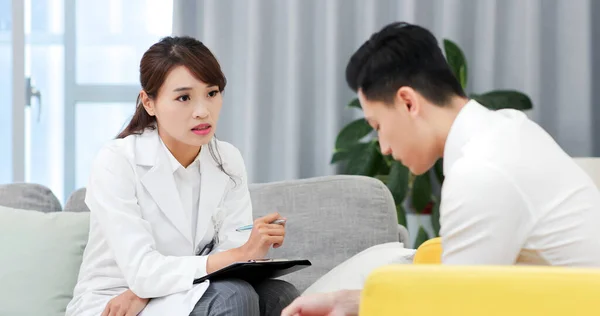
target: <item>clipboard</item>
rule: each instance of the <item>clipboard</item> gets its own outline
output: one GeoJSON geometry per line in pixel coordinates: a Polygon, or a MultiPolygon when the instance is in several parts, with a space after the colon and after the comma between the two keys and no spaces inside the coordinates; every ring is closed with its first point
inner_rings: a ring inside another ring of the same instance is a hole
{"type": "Polygon", "coordinates": [[[252,283],[266,279],[279,277],[288,274],[304,269],[312,265],[309,260],[297,260],[275,259],[257,259],[244,262],[236,262],[212,273],[200,278],[194,280],[193,284],[201,283],[207,280],[213,281],[232,278],[245,280],[252,283]]]}

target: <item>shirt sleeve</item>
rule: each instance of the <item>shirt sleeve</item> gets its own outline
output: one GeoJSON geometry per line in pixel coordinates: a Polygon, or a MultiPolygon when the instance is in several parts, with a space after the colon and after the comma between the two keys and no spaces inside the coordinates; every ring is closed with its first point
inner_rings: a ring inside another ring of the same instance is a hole
{"type": "Polygon", "coordinates": [[[440,207],[440,216],[442,244],[443,249],[442,264],[471,265],[485,264],[494,265],[509,265],[514,264],[531,228],[531,213],[527,202],[515,181],[500,169],[484,162],[472,161],[464,158],[455,163],[450,174],[446,177],[442,190],[442,203],[440,207]]]}

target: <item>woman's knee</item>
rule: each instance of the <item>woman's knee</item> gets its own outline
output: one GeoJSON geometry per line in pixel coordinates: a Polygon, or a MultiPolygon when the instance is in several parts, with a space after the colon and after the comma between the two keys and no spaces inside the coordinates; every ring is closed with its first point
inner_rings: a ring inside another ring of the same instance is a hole
{"type": "Polygon", "coordinates": [[[280,294],[280,300],[281,304],[285,307],[294,301],[300,294],[297,288],[292,284],[282,280],[272,280],[273,283],[272,286],[277,289],[280,294]]]}
{"type": "Polygon", "coordinates": [[[232,279],[230,280],[218,281],[214,283],[217,291],[223,295],[227,304],[231,304],[233,308],[244,315],[258,315],[259,307],[259,297],[252,285],[245,281],[237,279],[232,279]]]}
{"type": "Polygon", "coordinates": [[[237,315],[260,316],[260,309],[259,296],[251,285],[243,280],[233,279],[211,282],[207,290],[194,308],[190,316],[223,316],[237,315]]]}
{"type": "Polygon", "coordinates": [[[265,304],[266,309],[275,313],[279,312],[293,302],[300,294],[295,286],[283,280],[272,279],[263,283],[257,287],[257,291],[261,299],[265,304]]]}

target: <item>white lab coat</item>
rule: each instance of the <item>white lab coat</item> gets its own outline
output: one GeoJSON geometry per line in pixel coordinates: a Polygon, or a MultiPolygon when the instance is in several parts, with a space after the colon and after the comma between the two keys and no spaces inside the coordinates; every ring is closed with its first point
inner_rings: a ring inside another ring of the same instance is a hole
{"type": "Polygon", "coordinates": [[[113,140],[100,151],[93,164],[85,200],[91,212],[89,237],[73,298],[68,307],[66,315],[100,315],[109,300],[129,288],[140,297],[152,298],[141,315],[145,316],[160,315],[188,316],[207,288],[208,281],[193,286],[192,281],[198,274],[205,275],[207,256],[195,256],[196,251],[212,239],[215,229],[214,221],[219,233],[219,244],[212,253],[241,246],[249,239],[249,233],[236,232],[235,228],[252,223],[252,210],[244,163],[240,152],[233,146],[225,142],[212,140],[218,147],[225,170],[233,176],[233,180],[221,170],[205,145],[200,154],[201,186],[196,239],[192,240],[191,223],[182,207],[168,157],[155,130],[148,130],[140,135],[132,135],[122,139],[113,140]]]}

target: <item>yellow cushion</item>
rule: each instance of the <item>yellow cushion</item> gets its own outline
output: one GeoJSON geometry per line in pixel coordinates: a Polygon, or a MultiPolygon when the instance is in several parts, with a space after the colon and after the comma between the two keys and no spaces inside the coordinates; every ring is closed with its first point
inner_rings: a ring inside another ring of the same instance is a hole
{"type": "Polygon", "coordinates": [[[483,266],[468,267],[462,266],[427,265],[395,265],[376,269],[367,280],[362,295],[360,310],[360,316],[412,315],[425,316],[469,316],[542,315],[546,316],[583,315],[600,315],[600,305],[597,301],[600,290],[600,270],[550,267],[507,266],[503,267],[483,266]]]}
{"type": "Polygon", "coordinates": [[[441,238],[437,237],[429,240],[421,244],[418,248],[414,256],[413,261],[414,264],[441,264],[442,250],[441,238]]]}

